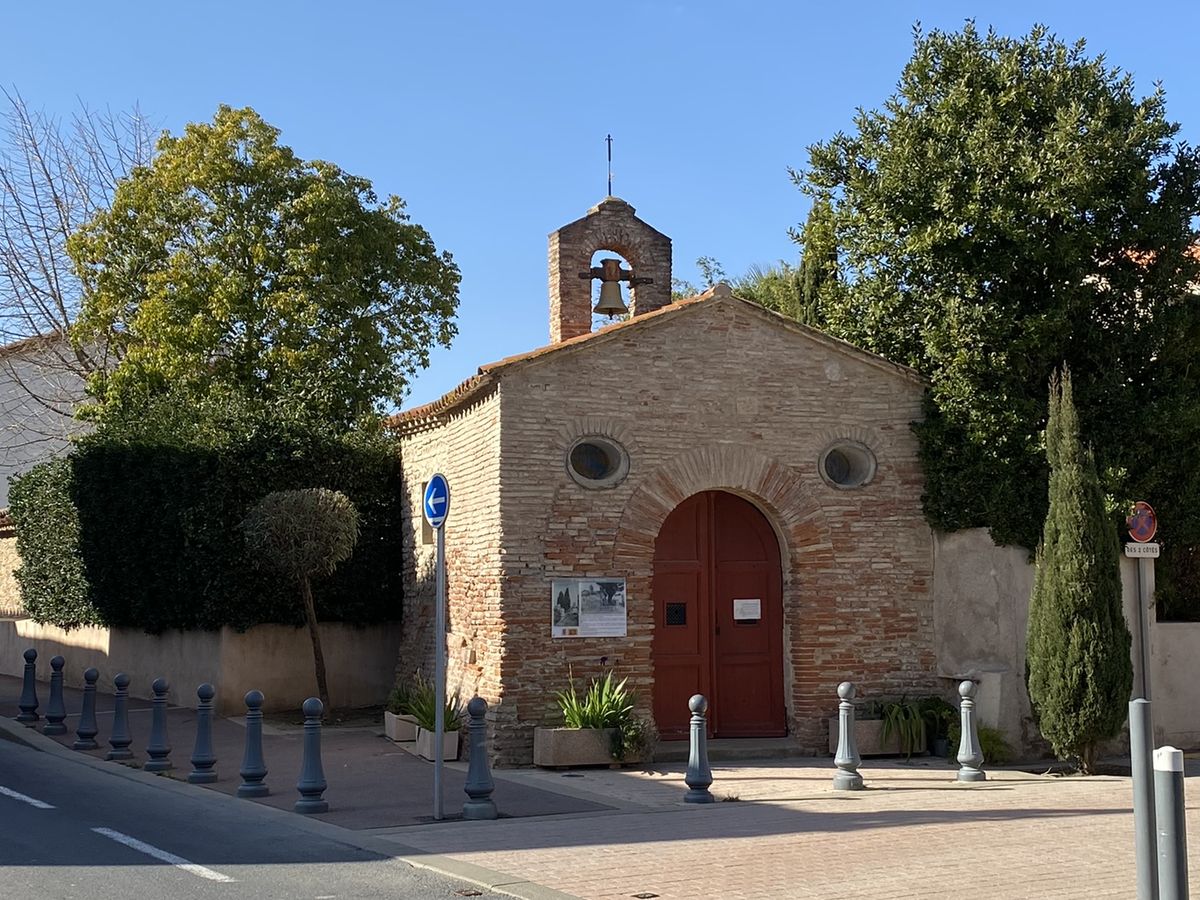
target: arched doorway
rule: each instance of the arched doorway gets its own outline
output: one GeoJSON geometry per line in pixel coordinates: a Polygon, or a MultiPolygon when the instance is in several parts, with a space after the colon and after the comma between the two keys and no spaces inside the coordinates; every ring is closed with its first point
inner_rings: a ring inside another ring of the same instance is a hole
{"type": "Polygon", "coordinates": [[[688,736],[687,700],[692,694],[702,693],[710,699],[709,731],[715,737],[768,737],[786,735],[783,681],[781,560],[777,537],[763,514],[746,500],[721,490],[693,495],[673,510],[664,522],[656,539],[652,591],[655,620],[653,643],[655,720],[661,736],[671,740],[688,736]]]}

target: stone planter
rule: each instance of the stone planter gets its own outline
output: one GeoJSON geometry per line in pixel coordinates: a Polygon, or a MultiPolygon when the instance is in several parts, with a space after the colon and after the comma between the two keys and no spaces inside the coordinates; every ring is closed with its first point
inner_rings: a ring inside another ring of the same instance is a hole
{"type": "MultiPolygon", "coordinates": [[[[882,738],[883,720],[877,719],[855,721],[855,739],[860,756],[904,756],[898,734],[891,734],[886,742],[882,738]]],[[[838,735],[838,719],[834,717],[829,719],[829,752],[835,755],[837,749],[838,735]]],[[[923,737],[914,750],[914,754],[921,754],[927,745],[923,737]]]]}
{"type": "MultiPolygon", "coordinates": [[[[418,727],[416,731],[416,751],[418,755],[430,761],[434,760],[436,746],[434,733],[418,727]]],[[[447,761],[457,760],[459,747],[459,731],[446,731],[443,735],[443,759],[447,761]]]]}
{"type": "Polygon", "coordinates": [[[598,729],[590,728],[580,729],[539,727],[534,730],[534,764],[538,766],[558,768],[593,765],[616,765],[612,754],[612,745],[615,729],[598,729]]]}
{"type": "Polygon", "coordinates": [[[417,725],[415,718],[407,715],[399,715],[384,711],[385,736],[393,742],[407,742],[416,740],[417,725]]]}

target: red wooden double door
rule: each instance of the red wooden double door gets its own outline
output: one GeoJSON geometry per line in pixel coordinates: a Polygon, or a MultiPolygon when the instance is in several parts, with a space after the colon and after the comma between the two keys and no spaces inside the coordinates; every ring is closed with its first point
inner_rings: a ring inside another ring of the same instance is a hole
{"type": "Polygon", "coordinates": [[[711,491],[692,496],[679,505],[665,521],[656,540],[652,591],[655,616],[653,644],[655,722],[663,739],[686,738],[689,726],[688,699],[697,692],[709,698],[709,735],[717,737],[769,737],[787,734],[783,685],[783,621],[780,552],[776,535],[762,513],[746,500],[724,491],[711,491]]]}

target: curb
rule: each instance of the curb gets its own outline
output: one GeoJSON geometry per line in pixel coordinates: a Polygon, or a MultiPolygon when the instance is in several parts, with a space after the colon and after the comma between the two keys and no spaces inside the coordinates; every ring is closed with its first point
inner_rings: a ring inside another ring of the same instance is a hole
{"type": "MultiPolygon", "coordinates": [[[[255,804],[263,813],[300,830],[407,864],[461,880],[521,900],[579,900],[579,898],[513,875],[404,845],[398,841],[374,837],[296,813],[261,804],[255,804]]],[[[7,717],[0,717],[0,738],[121,778],[156,788],[197,797],[213,798],[211,802],[247,803],[252,802],[185,782],[102,760],[72,750],[35,730],[7,717]]]]}

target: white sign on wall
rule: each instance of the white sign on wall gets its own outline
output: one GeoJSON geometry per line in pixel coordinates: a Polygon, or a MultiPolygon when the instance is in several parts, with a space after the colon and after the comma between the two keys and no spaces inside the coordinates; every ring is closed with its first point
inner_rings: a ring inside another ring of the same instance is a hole
{"type": "Polygon", "coordinates": [[[761,619],[761,598],[754,598],[752,599],[733,599],[733,617],[735,621],[756,621],[761,619]]]}
{"type": "Polygon", "coordinates": [[[613,578],[590,579],[553,579],[551,585],[552,619],[552,638],[613,637],[626,637],[627,631],[625,580],[613,578]]]}
{"type": "Polygon", "coordinates": [[[1124,553],[1126,557],[1137,558],[1159,558],[1160,554],[1160,543],[1128,543],[1124,545],[1124,553]]]}

